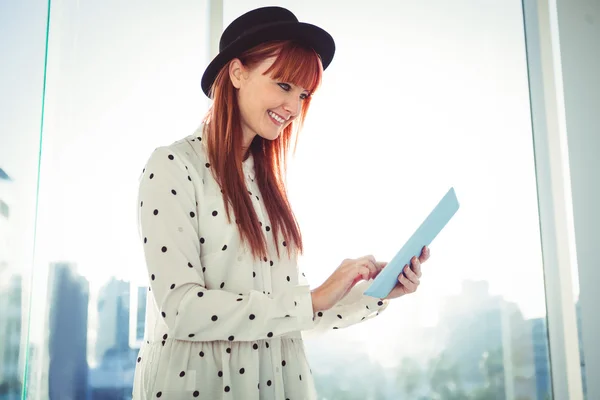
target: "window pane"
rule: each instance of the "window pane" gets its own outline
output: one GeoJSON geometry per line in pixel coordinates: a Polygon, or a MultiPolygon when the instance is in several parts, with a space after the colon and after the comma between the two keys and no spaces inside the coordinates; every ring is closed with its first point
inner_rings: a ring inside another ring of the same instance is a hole
{"type": "MultiPolygon", "coordinates": [[[[314,99],[290,174],[291,196],[308,246],[303,263],[313,286],[322,282],[344,258],[373,254],[379,259],[390,260],[450,186],[455,187],[462,209],[431,246],[432,258],[424,266],[423,282],[416,294],[397,300],[378,318],[349,329],[333,331],[307,344],[321,399],[546,399],[551,397],[544,285],[538,223],[538,215],[521,2],[417,1],[332,2],[287,0],[278,3],[293,10],[300,19],[326,28],[336,39],[338,54],[325,74],[323,88],[314,99]]],[[[225,0],[225,24],[245,11],[267,3],[225,0]]]]}
{"type": "Polygon", "coordinates": [[[137,186],[142,167],[154,148],[196,128],[207,103],[200,87],[201,72],[207,61],[207,1],[193,0],[172,2],[158,1],[86,1],[65,0],[52,2],[46,100],[38,227],[32,302],[32,323],[29,347],[28,399],[131,399],[133,373],[144,326],[146,272],[138,236],[136,218],[137,186]]]}
{"type": "Polygon", "coordinates": [[[25,361],[29,298],[29,286],[34,240],[36,190],[38,173],[40,125],[46,32],[47,3],[43,1],[27,2],[3,2],[0,6],[0,51],[1,57],[0,72],[0,400],[15,400],[21,398],[25,361]]]}

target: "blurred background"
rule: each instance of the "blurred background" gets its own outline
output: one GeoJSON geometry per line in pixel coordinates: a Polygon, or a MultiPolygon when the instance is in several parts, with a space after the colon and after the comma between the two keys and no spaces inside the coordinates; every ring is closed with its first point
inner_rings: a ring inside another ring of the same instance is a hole
{"type": "MultiPolygon", "coordinates": [[[[462,207],[431,247],[432,258],[424,267],[423,283],[416,294],[393,302],[385,313],[366,323],[306,341],[320,399],[363,400],[412,399],[533,400],[566,399],[553,396],[547,305],[549,293],[543,260],[539,198],[523,4],[516,0],[402,0],[346,1],[277,1],[301,19],[325,27],[336,39],[337,53],[314,100],[289,173],[289,193],[307,245],[302,264],[313,287],[319,285],[344,258],[373,254],[379,259],[390,259],[450,187],[454,187],[462,207]]],[[[144,330],[147,281],[136,221],[138,179],[152,150],[189,135],[199,124],[210,103],[200,90],[201,74],[211,58],[215,39],[209,27],[224,26],[249,9],[272,4],[253,0],[104,0],[0,1],[0,399],[130,400],[135,362],[144,330]]],[[[578,342],[567,350],[577,353],[579,392],[587,392],[577,261],[572,253],[563,287],[578,342]]]]}

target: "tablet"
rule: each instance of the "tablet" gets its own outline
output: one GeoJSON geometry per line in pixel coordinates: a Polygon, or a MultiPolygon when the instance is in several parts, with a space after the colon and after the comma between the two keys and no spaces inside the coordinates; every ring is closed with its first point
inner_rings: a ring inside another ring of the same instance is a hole
{"type": "Polygon", "coordinates": [[[364,294],[377,298],[383,298],[387,297],[396,284],[399,275],[403,270],[404,266],[408,264],[413,256],[420,256],[422,248],[431,244],[431,243],[459,209],[459,205],[454,188],[450,189],[433,210],[395,256],[374,280],[364,294]]]}

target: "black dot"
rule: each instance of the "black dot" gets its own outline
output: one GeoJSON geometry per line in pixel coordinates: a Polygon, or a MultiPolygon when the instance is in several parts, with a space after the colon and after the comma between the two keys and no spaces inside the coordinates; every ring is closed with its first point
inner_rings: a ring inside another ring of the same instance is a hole
{"type": "Polygon", "coordinates": [[[147,237],[144,238],[144,243],[147,243],[147,237]]]}
{"type": "Polygon", "coordinates": [[[174,284],[173,283],[170,287],[170,289],[174,289],[176,285],[174,284]]]}
{"type": "Polygon", "coordinates": [[[137,360],[138,364],[141,360],[141,357],[138,357],[137,360]]]}
{"type": "Polygon", "coordinates": [[[218,374],[219,377],[222,377],[223,376],[223,372],[221,371],[219,371],[218,374]]]}
{"type": "Polygon", "coordinates": [[[229,355],[231,352],[231,348],[227,348],[226,351],[229,355]]]}
{"type": "Polygon", "coordinates": [[[257,198],[255,199],[260,200],[258,196],[255,197],[257,198]]]}
{"type": "Polygon", "coordinates": [[[340,329],[337,327],[333,327],[334,330],[340,329]]]}
{"type": "Polygon", "coordinates": [[[141,208],[143,205],[143,201],[141,201],[140,206],[141,208]]]}
{"type": "Polygon", "coordinates": [[[217,315],[213,315],[211,319],[213,320],[211,321],[217,321],[218,318],[217,315]]]}
{"type": "Polygon", "coordinates": [[[165,312],[161,312],[162,317],[165,318],[166,318],[166,316],[165,312]]]}
{"type": "Polygon", "coordinates": [[[190,263],[188,263],[188,267],[190,268],[194,268],[192,264],[190,263]]]}
{"type": "Polygon", "coordinates": [[[235,340],[234,339],[234,336],[232,335],[230,336],[229,336],[228,340],[231,341],[235,340]]]}
{"type": "Polygon", "coordinates": [[[254,314],[250,314],[249,318],[250,320],[254,320],[255,319],[255,315],[254,314]]]}
{"type": "Polygon", "coordinates": [[[289,283],[291,279],[290,276],[287,276],[286,278],[289,283]]]}
{"type": "Polygon", "coordinates": [[[190,217],[193,218],[195,217],[195,213],[194,212],[190,212],[190,217]]]}
{"type": "Polygon", "coordinates": [[[223,281],[220,286],[221,289],[223,289],[225,285],[225,284],[223,281]]]}
{"type": "Polygon", "coordinates": [[[270,338],[273,337],[273,333],[271,332],[270,332],[266,335],[270,338]]]}
{"type": "Polygon", "coordinates": [[[204,273],[206,271],[206,267],[202,267],[202,272],[204,273]]]}
{"type": "Polygon", "coordinates": [[[197,293],[198,297],[203,297],[204,295],[205,294],[201,291],[197,293]]]}
{"type": "Polygon", "coordinates": [[[166,341],[163,340],[162,343],[163,348],[164,347],[166,342],[166,341]]]}
{"type": "Polygon", "coordinates": [[[274,263],[271,259],[270,264],[271,267],[272,265],[273,267],[274,263]]]}
{"type": "Polygon", "coordinates": [[[230,387],[229,386],[225,386],[224,390],[225,392],[229,392],[230,391],[230,387]]]}
{"type": "Polygon", "coordinates": [[[203,244],[205,243],[205,240],[202,236],[200,239],[200,243],[203,244]]]}
{"type": "Polygon", "coordinates": [[[194,391],[193,393],[193,397],[198,397],[199,395],[199,391],[194,391]]]}
{"type": "Polygon", "coordinates": [[[268,260],[266,256],[264,257],[263,258],[264,263],[265,262],[269,261],[268,260]]]}
{"type": "Polygon", "coordinates": [[[282,241],[284,242],[282,243],[284,247],[287,246],[287,245],[286,241],[282,241]]]}
{"type": "Polygon", "coordinates": [[[342,316],[338,314],[337,317],[340,319],[342,319],[342,316]]]}
{"type": "Polygon", "coordinates": [[[212,216],[217,216],[218,214],[218,213],[215,209],[212,213],[212,216]]]}
{"type": "Polygon", "coordinates": [[[253,349],[256,350],[258,349],[258,344],[256,343],[253,344],[253,349]]]}
{"type": "Polygon", "coordinates": [[[256,276],[256,274],[253,270],[253,278],[257,277],[256,276]]]}
{"type": "Polygon", "coordinates": [[[377,304],[379,305],[377,306],[382,306],[384,304],[383,301],[379,301],[377,304]]]}
{"type": "Polygon", "coordinates": [[[165,246],[164,245],[161,249],[163,253],[167,252],[167,247],[165,246]]]}
{"type": "Polygon", "coordinates": [[[227,245],[225,245],[222,247],[222,251],[225,251],[227,249],[227,245]]]}
{"type": "Polygon", "coordinates": [[[272,383],[271,380],[268,380],[267,382],[267,386],[271,386],[272,383]]]}
{"type": "Polygon", "coordinates": [[[172,159],[173,161],[174,157],[173,155],[169,155],[168,157],[171,161],[172,159]]]}
{"type": "Polygon", "coordinates": [[[162,392],[158,392],[156,395],[157,398],[160,398],[162,396],[162,392]]]}
{"type": "Polygon", "coordinates": [[[267,348],[271,347],[270,346],[268,342],[265,342],[266,349],[267,348]]]}
{"type": "Polygon", "coordinates": [[[189,338],[193,338],[195,335],[196,334],[192,333],[188,335],[189,338]]]}
{"type": "Polygon", "coordinates": [[[180,377],[184,377],[185,375],[185,371],[181,371],[179,375],[180,377]]]}
{"type": "Polygon", "coordinates": [[[158,211],[156,208],[153,212],[154,215],[158,215],[158,211]]]}
{"type": "Polygon", "coordinates": [[[286,366],[286,362],[284,359],[282,362],[282,366],[286,367],[284,366],[286,366]]]}
{"type": "Polygon", "coordinates": [[[266,230],[268,233],[271,229],[270,226],[266,226],[266,230]]]}
{"type": "Polygon", "coordinates": [[[188,180],[191,181],[192,181],[191,177],[189,176],[188,175],[188,180]]]}
{"type": "Polygon", "coordinates": [[[300,375],[299,374],[299,379],[302,380],[302,376],[300,375]]]}
{"type": "Polygon", "coordinates": [[[151,276],[152,281],[153,280],[155,280],[155,276],[153,273],[151,276]]]}
{"type": "Polygon", "coordinates": [[[151,179],[153,179],[154,175],[152,172],[149,177],[151,179]]]}
{"type": "Polygon", "coordinates": [[[171,192],[174,196],[175,195],[178,193],[174,190],[171,190],[171,192]]]}
{"type": "Polygon", "coordinates": [[[210,168],[210,163],[207,162],[205,165],[206,168],[210,168]]]}
{"type": "Polygon", "coordinates": [[[164,334],[163,337],[164,340],[166,340],[168,336],[168,334],[164,334]]]}
{"type": "Polygon", "coordinates": [[[239,302],[244,300],[242,298],[238,298],[236,301],[239,302]]]}
{"type": "Polygon", "coordinates": [[[204,357],[204,352],[202,351],[200,351],[199,354],[200,357],[204,357]]]}
{"type": "Polygon", "coordinates": [[[245,369],[243,368],[242,367],[239,371],[240,374],[244,374],[245,373],[245,369]]]}

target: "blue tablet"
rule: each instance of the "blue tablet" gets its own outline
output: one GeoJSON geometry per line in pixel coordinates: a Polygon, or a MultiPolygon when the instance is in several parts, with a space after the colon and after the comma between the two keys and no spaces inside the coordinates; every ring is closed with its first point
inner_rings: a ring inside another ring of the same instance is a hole
{"type": "Polygon", "coordinates": [[[397,283],[397,278],[402,271],[404,266],[408,264],[413,256],[419,256],[423,247],[429,245],[441,231],[459,209],[459,205],[454,188],[451,188],[396,255],[378,275],[364,294],[377,298],[386,298],[397,283]]]}

